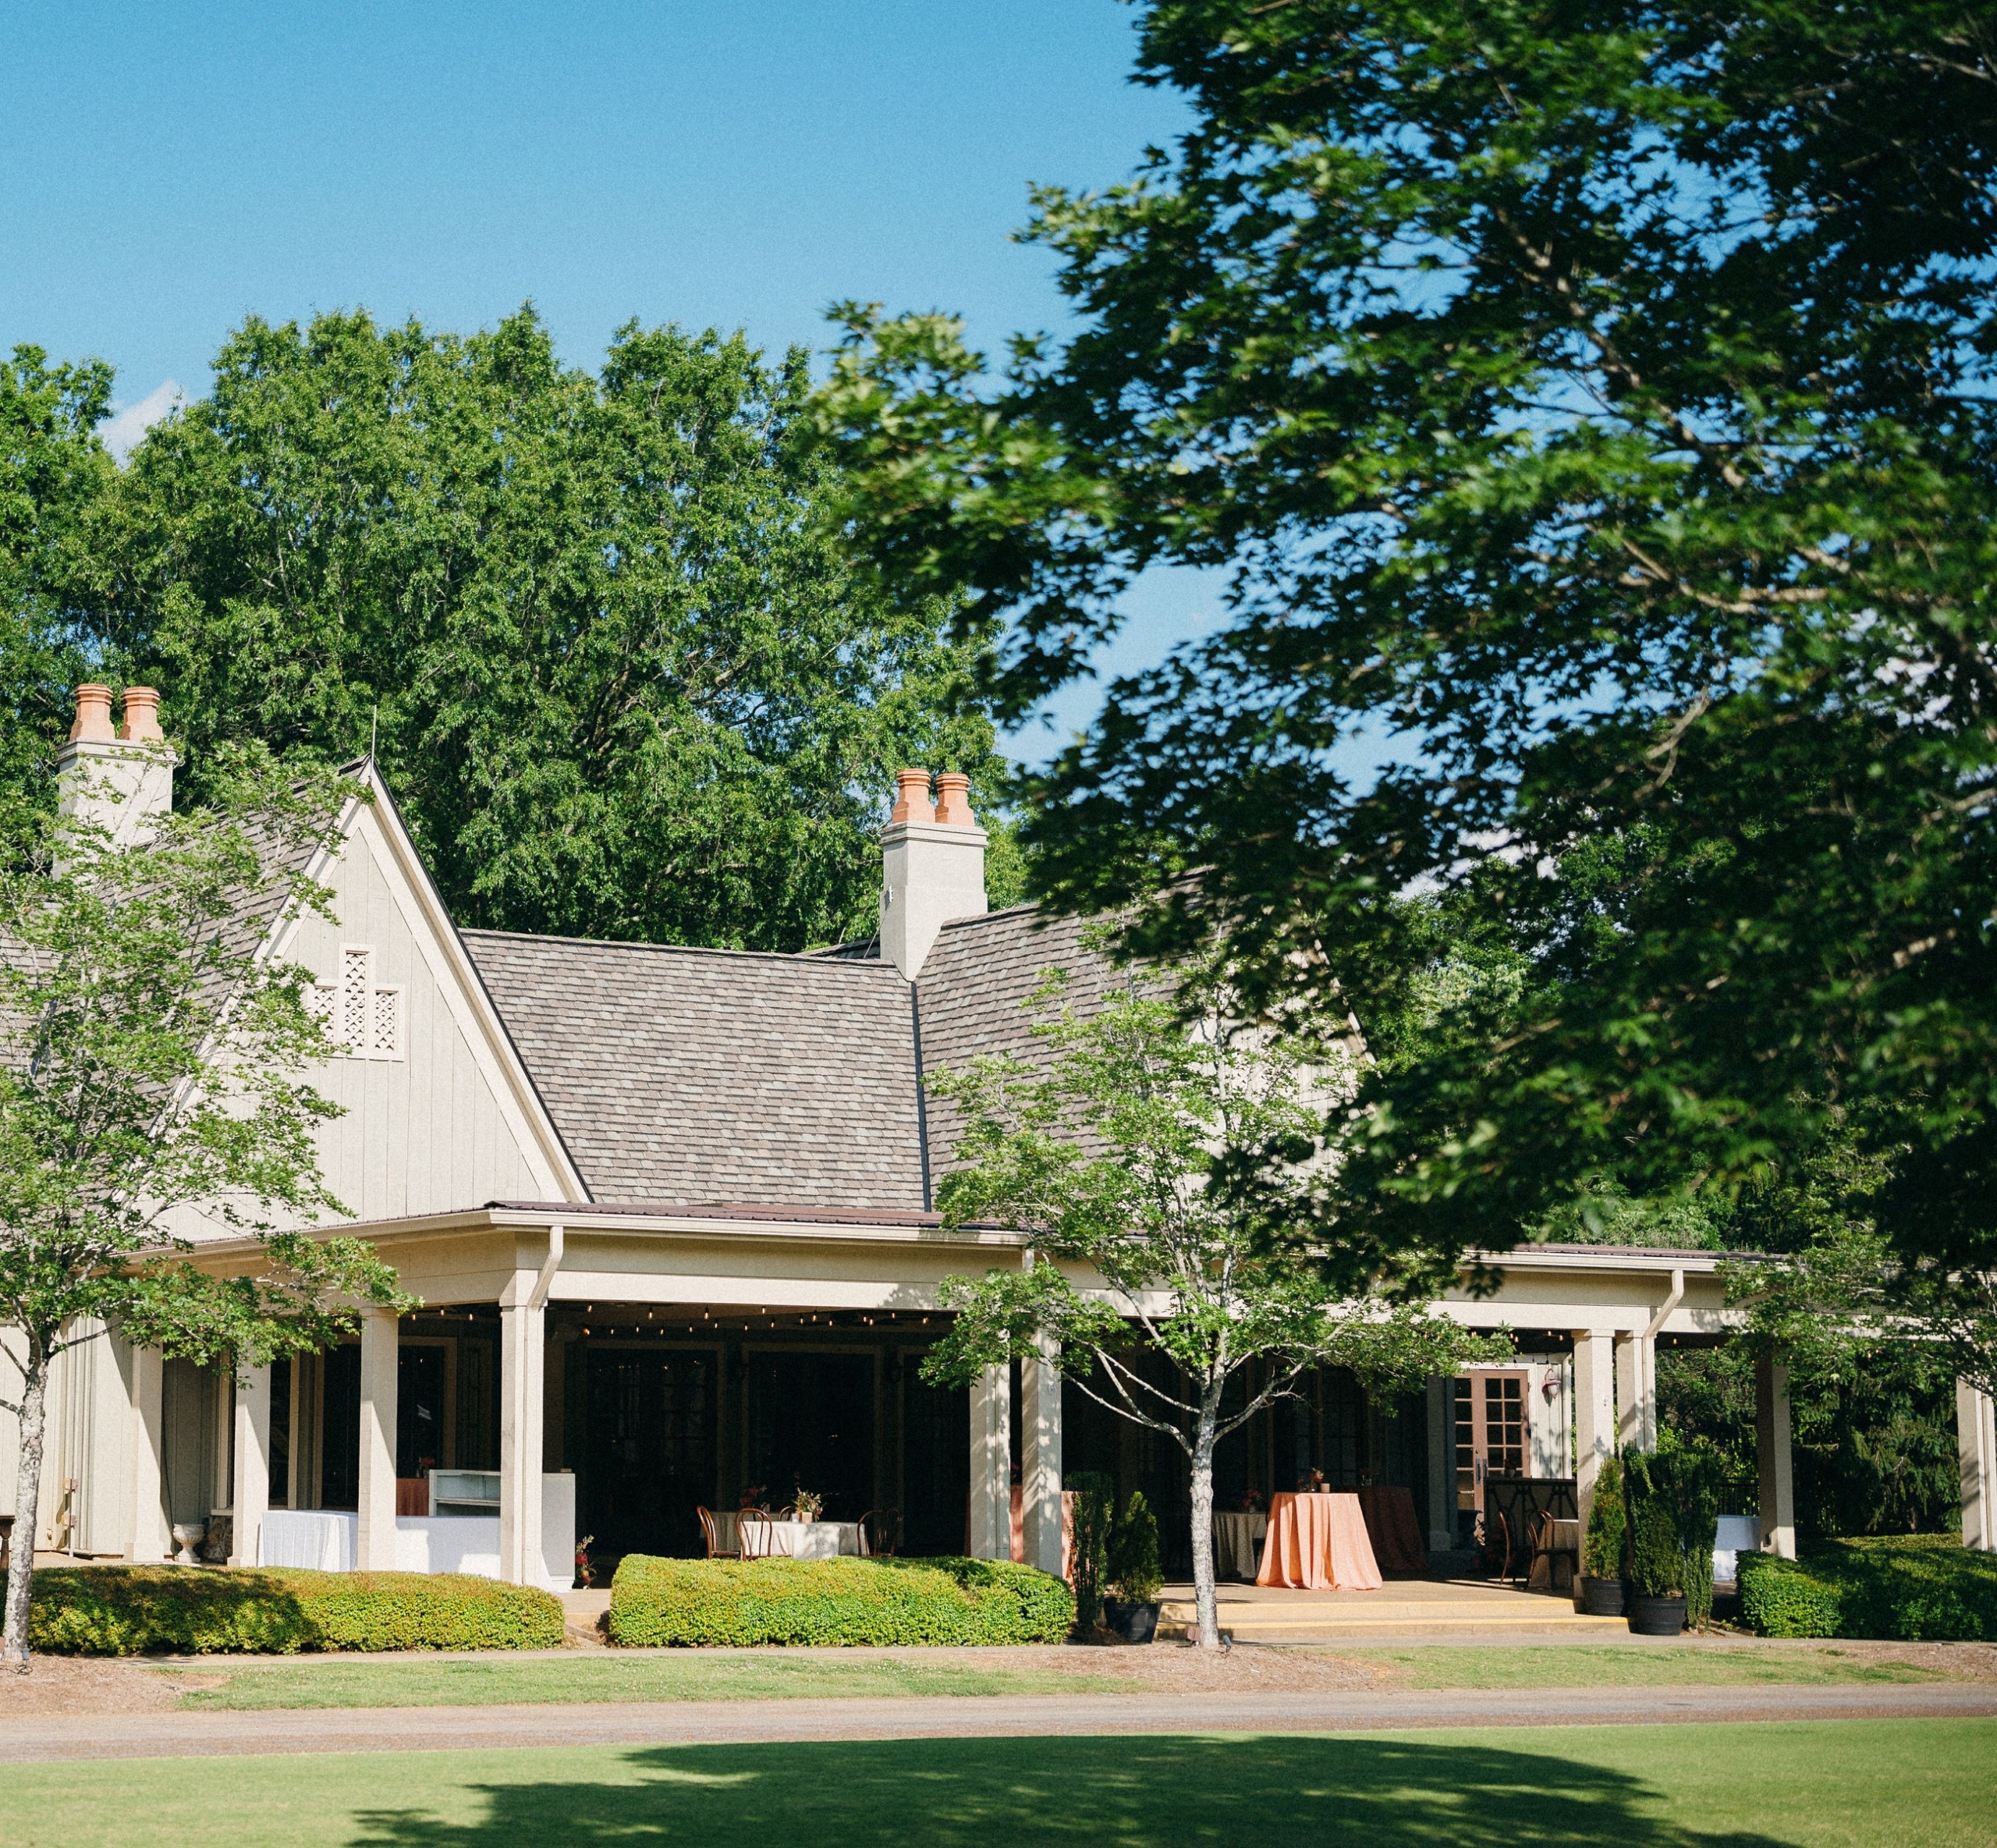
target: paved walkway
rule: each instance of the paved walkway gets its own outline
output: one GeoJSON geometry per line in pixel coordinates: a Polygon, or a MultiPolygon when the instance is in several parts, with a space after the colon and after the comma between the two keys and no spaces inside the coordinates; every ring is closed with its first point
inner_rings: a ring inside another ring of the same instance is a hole
{"type": "Polygon", "coordinates": [[[0,1761],[610,1745],[644,1746],[977,1736],[1350,1731],[1498,1726],[1516,1726],[1997,1715],[1997,1683],[1890,1686],[1330,1693],[1275,1696],[1179,1695],[886,1698],[158,1714],[13,1723],[0,1736],[0,1761]]]}

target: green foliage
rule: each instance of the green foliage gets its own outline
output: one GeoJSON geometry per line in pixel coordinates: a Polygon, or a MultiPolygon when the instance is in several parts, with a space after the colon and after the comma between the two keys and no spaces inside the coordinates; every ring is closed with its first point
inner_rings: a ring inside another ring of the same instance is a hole
{"type": "MultiPolygon", "coordinates": [[[[84,520],[115,474],[112,460],[93,432],[108,410],[112,374],[101,362],[51,365],[41,349],[21,345],[0,366],[0,813],[18,806],[35,814],[53,807],[52,754],[67,733],[73,709],[69,691],[80,681],[92,677],[76,598],[86,562],[84,520]]],[[[0,851],[18,851],[19,842],[9,840],[0,851]]]]}
{"type": "Polygon", "coordinates": [[[1155,1600],[1163,1584],[1157,1521],[1141,1490],[1133,1491],[1115,1529],[1108,1552],[1108,1579],[1112,1592],[1126,1602],[1145,1605],[1155,1600]]]}
{"type": "MultiPolygon", "coordinates": [[[[1895,1342],[1843,1347],[1818,1343],[1792,1357],[1789,1374],[1797,1523],[1800,1535],[1818,1538],[1959,1531],[1960,1475],[1954,1424],[1954,1371],[1946,1356],[1921,1343],[1895,1342]]],[[[1745,1512],[1757,1506],[1758,1476],[1754,1352],[1746,1342],[1708,1350],[1660,1350],[1658,1359],[1659,1417],[1664,1428],[1712,1442],[1722,1457],[1722,1511],[1745,1512]]]]}
{"type": "Polygon", "coordinates": [[[1011,1562],[952,1559],[721,1561],[673,1559],[631,1554],[623,1559],[612,1583],[609,1632],[612,1642],[629,1646],[789,1644],[824,1646],[995,1645],[1064,1641],[1076,1623],[1075,1596],[1064,1581],[1011,1562]]]}
{"type": "Polygon", "coordinates": [[[1512,1345],[1385,1296],[1393,1285],[1414,1290],[1439,1273],[1432,1253],[1301,1235],[1296,1206],[1314,1183],[1307,1165],[1321,1099],[1350,1088],[1353,1052],[1247,1023],[1222,970],[1209,960],[1178,969],[1174,987],[1154,973],[1119,981],[1086,1010],[1067,1003],[1068,974],[1054,970],[1027,1005],[1046,1011],[1032,1030],[1040,1059],[979,1058],[962,1073],[932,1072],[927,1087],[960,1113],[956,1162],[938,1194],[945,1226],[998,1222],[1030,1240],[1034,1262],[945,1281],[940,1299],[954,1321],[922,1363],[926,1378],[956,1385],[1053,1340],[1071,1382],[1105,1407],[1180,1446],[1191,1477],[1195,1589],[1203,1644],[1216,1647],[1211,1561],[1197,1535],[1211,1499],[1213,1445],[1283,1393],[1311,1364],[1350,1367],[1371,1390],[1403,1392],[1471,1359],[1509,1357],[1512,1345]],[[1228,1382],[1254,1360],[1268,1363],[1264,1380],[1222,1413],[1228,1382]],[[1172,1385],[1139,1374],[1132,1349],[1154,1349],[1173,1364],[1172,1385]]]}
{"type": "Polygon", "coordinates": [[[1112,1479],[1100,1472],[1080,1471],[1066,1475],[1063,1488],[1076,1493],[1072,1514],[1070,1580],[1075,1594],[1077,1631],[1086,1637],[1101,1625],[1105,1587],[1109,1579],[1109,1558],[1115,1515],[1115,1485],[1112,1479]]]}
{"type": "Polygon", "coordinates": [[[1712,1549],[1716,1539],[1722,1464],[1711,1447],[1696,1440],[1669,1441],[1655,1454],[1633,1450],[1623,1456],[1624,1490],[1627,1509],[1631,1586],[1639,1595],[1655,1597],[1685,1596],[1688,1623],[1702,1628],[1710,1616],[1712,1596],[1712,1549]]]}
{"type": "Polygon", "coordinates": [[[1619,1579],[1623,1575],[1629,1527],[1620,1459],[1612,1456],[1604,1461],[1599,1472],[1584,1541],[1582,1569],[1588,1575],[1603,1579],[1619,1579]]]}
{"type": "Polygon", "coordinates": [[[1975,927],[1997,878],[1988,658],[1996,562],[1997,95],[1985,23],[1973,9],[1892,0],[1757,9],[1657,0],[1552,9],[1490,0],[1151,0],[1142,8],[1139,79],[1178,91],[1190,125],[1124,186],[1039,193],[1028,238],[1050,251],[1077,321],[1066,339],[1020,341],[996,377],[949,318],[855,309],[821,415],[853,472],[855,527],[882,573],[913,594],[968,594],[967,622],[1005,626],[989,670],[994,697],[1019,712],[1087,669],[1137,573],[1162,562],[1229,572],[1226,626],[1111,689],[1103,720],[1031,792],[1038,877],[1077,912],[1134,906],[1133,941],[1147,948],[1201,942],[1223,920],[1246,984],[1372,1016],[1407,1012],[1434,931],[1399,895],[1427,884],[1457,901],[1465,944],[1516,947],[1531,978],[1473,985],[1422,1057],[1371,1069],[1349,1122],[1357,1157],[1338,1172],[1344,1211],[1422,1217],[1437,1237],[1533,1222],[1591,1175],[1612,1171],[1639,1197],[1701,1177],[1722,1197],[1797,1160],[1833,1108],[1863,1102],[1859,1133],[1908,1154],[1881,1222],[1896,1244],[1965,1261],[1997,1252],[1991,1125],[1997,1105],[1997,938],[1975,927]],[[1376,781],[1347,775],[1355,732],[1401,741],[1376,781]]]}
{"type": "Polygon", "coordinates": [[[149,432],[93,521],[98,629],[120,662],[168,690],[197,789],[217,742],[250,737],[337,763],[374,748],[454,916],[463,924],[601,937],[786,950],[873,932],[878,922],[879,825],[895,768],[910,762],[967,771],[995,840],[994,903],[1016,896],[1019,862],[995,801],[1004,780],[986,718],[952,709],[974,651],[944,641],[942,601],[898,610],[857,580],[817,514],[835,468],[800,439],[807,371],[800,351],[768,366],[741,336],[623,327],[596,378],[560,365],[545,327],[526,308],[490,331],[464,338],[332,313],[303,328],[249,319],[222,346],[211,393],[149,432]]]}
{"type": "Polygon", "coordinates": [[[460,1574],[328,1573],[288,1569],[218,1571],[164,1566],[43,1568],[35,1574],[29,1634],[31,1648],[47,1653],[90,1655],[549,1648],[561,1645],[565,1621],[559,1599],[543,1591],[460,1574]]]}
{"type": "Polygon", "coordinates": [[[1966,1549],[1952,1536],[1921,1541],[1852,1541],[1814,1549],[1797,1562],[1763,1554],[1743,1555],[1740,1563],[1743,1619],[1762,1634],[1776,1637],[1833,1637],[1915,1640],[1997,1640],[1997,1555],[1966,1549]]]}

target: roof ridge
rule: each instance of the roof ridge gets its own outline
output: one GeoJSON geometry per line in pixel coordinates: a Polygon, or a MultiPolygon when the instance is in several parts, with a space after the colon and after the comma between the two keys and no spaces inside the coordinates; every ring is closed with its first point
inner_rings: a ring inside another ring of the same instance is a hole
{"type": "Polygon", "coordinates": [[[503,940],[540,945],[638,951],[768,962],[789,966],[868,969],[892,968],[890,963],[865,959],[842,958],[805,952],[789,952],[734,949],[715,946],[665,944],[643,941],[603,939],[530,932],[494,930],[461,927],[459,935],[466,939],[503,940]]]}

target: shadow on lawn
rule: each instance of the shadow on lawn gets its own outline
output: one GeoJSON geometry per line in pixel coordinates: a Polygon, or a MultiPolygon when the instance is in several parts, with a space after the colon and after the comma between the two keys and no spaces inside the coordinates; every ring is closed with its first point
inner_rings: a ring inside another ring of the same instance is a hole
{"type": "Polygon", "coordinates": [[[1438,1843],[1507,1848],[1563,1848],[1613,1842],[1625,1848],[1781,1848],[1763,1834],[1696,1832],[1655,1819],[1660,1789],[1641,1778],[1539,1752],[1513,1752],[1481,1744],[1265,1736],[1021,1738],[634,1748],[623,1761],[636,1775],[613,1781],[487,1784],[476,1788],[488,1804],[484,1821],[460,1825],[410,1811],[371,1811],[356,1842],[380,1848],[524,1848],[525,1844],[807,1839],[828,1848],[869,1843],[977,1846],[1067,1841],[1139,1845],[1257,1839],[1348,1840],[1383,1848],[1438,1843]]]}

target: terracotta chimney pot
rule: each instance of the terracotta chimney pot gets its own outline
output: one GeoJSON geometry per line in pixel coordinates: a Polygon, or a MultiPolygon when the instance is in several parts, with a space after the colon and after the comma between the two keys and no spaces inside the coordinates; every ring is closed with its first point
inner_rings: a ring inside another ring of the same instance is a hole
{"type": "Polygon", "coordinates": [[[930,773],[924,768],[904,768],[897,773],[897,797],[889,818],[890,825],[904,822],[932,822],[937,818],[930,797],[930,773]]]}
{"type": "Polygon", "coordinates": [[[968,799],[969,777],[966,773],[944,772],[937,776],[938,803],[935,818],[939,824],[967,827],[977,825],[968,799]]]}
{"type": "Polygon", "coordinates": [[[86,683],[76,689],[76,712],[69,736],[71,741],[112,742],[115,736],[111,718],[112,693],[108,685],[86,683]]]}
{"type": "Polygon", "coordinates": [[[128,686],[124,695],[122,725],[117,736],[122,740],[131,742],[163,742],[164,737],[158,718],[159,694],[156,690],[143,686],[128,686]]]}

